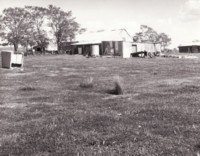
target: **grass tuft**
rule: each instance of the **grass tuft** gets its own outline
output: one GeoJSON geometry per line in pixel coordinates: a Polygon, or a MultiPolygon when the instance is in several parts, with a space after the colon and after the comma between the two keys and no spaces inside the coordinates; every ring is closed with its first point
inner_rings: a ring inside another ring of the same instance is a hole
{"type": "Polygon", "coordinates": [[[124,93],[124,86],[122,82],[122,80],[120,76],[116,76],[115,78],[114,76],[114,89],[110,91],[110,94],[119,95],[123,95],[124,93]]]}
{"type": "Polygon", "coordinates": [[[94,86],[93,83],[93,77],[88,77],[90,78],[86,78],[83,82],[80,83],[80,87],[83,88],[92,88],[94,86]]]}

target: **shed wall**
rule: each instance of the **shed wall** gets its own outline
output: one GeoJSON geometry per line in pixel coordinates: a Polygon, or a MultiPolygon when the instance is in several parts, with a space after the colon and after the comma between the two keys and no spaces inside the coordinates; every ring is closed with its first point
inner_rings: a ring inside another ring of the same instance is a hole
{"type": "Polygon", "coordinates": [[[180,46],[179,48],[179,52],[182,53],[200,53],[200,46],[180,46]]]}
{"type": "Polygon", "coordinates": [[[130,42],[123,42],[123,50],[122,57],[125,58],[130,58],[131,56],[131,54],[133,51],[132,43],[130,42]]]}

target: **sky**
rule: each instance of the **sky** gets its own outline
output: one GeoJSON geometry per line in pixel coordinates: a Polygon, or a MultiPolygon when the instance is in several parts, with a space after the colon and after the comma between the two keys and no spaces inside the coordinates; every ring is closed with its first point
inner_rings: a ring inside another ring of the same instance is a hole
{"type": "Polygon", "coordinates": [[[170,48],[176,48],[180,45],[190,43],[194,40],[200,40],[200,31],[196,28],[200,28],[200,0],[2,0],[0,7],[0,13],[2,13],[3,9],[10,7],[24,7],[25,5],[40,6],[46,7],[51,4],[59,7],[65,11],[72,11],[72,15],[76,17],[76,21],[81,24],[81,27],[85,28],[89,31],[95,31],[103,29],[109,30],[110,29],[118,29],[125,28],[132,37],[135,33],[140,31],[140,25],[147,25],[155,30],[159,33],[163,32],[167,34],[172,40],[170,48]]]}

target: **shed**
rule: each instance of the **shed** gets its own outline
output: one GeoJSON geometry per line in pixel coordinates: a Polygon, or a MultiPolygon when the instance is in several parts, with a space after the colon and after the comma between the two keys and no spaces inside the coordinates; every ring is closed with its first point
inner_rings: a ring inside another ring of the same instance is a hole
{"type": "Polygon", "coordinates": [[[180,45],[178,48],[179,48],[179,52],[182,53],[200,53],[200,42],[192,42],[192,43],[180,45]]]}
{"type": "Polygon", "coordinates": [[[88,32],[78,36],[77,35],[77,39],[78,43],[72,44],[72,48],[73,54],[77,54],[90,55],[90,56],[95,55],[95,56],[102,55],[108,55],[121,56],[124,58],[129,58],[136,48],[136,45],[132,43],[132,38],[129,34],[125,29],[118,29],[116,30],[111,30],[109,31],[103,30],[95,32],[88,32]]]}

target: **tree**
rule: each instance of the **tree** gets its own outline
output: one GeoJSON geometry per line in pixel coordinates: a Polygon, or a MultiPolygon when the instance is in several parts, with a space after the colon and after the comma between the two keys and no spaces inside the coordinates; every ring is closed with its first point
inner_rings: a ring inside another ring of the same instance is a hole
{"type": "Polygon", "coordinates": [[[2,30],[1,37],[5,40],[14,45],[14,51],[17,52],[18,50],[18,45],[27,37],[25,37],[29,31],[29,30],[32,26],[31,14],[23,8],[16,7],[14,8],[8,8],[3,10],[3,14],[0,21],[0,27],[2,30]]]}
{"type": "Polygon", "coordinates": [[[48,39],[47,33],[45,29],[45,21],[47,20],[45,15],[47,14],[47,9],[42,7],[40,7],[26,6],[25,8],[31,15],[31,16],[33,23],[33,28],[31,34],[29,35],[28,44],[32,46],[35,45],[42,47],[40,48],[42,49],[46,48],[49,42],[49,37],[48,39]]]}
{"type": "Polygon", "coordinates": [[[146,25],[142,25],[140,26],[141,32],[135,34],[134,38],[133,36],[133,41],[138,42],[143,42],[147,41],[151,42],[155,44],[156,43],[161,43],[161,45],[162,49],[166,49],[166,47],[170,44],[171,40],[167,34],[163,33],[158,34],[154,29],[146,25]]]}
{"type": "Polygon", "coordinates": [[[134,35],[133,40],[137,42],[138,41],[140,42],[149,41],[153,43],[156,43],[158,40],[159,36],[157,32],[152,28],[147,26],[148,25],[142,25],[140,26],[141,32],[135,34],[135,37],[134,35]]]}
{"type": "Polygon", "coordinates": [[[53,34],[55,38],[55,42],[57,45],[57,49],[59,52],[60,48],[61,42],[66,41],[71,41],[75,36],[76,32],[80,31],[79,30],[80,25],[76,22],[74,17],[72,17],[72,12],[70,11],[66,12],[62,10],[58,7],[57,7],[50,5],[49,4],[48,11],[48,17],[49,21],[48,25],[51,27],[52,31],[53,34]]]}
{"type": "Polygon", "coordinates": [[[165,50],[166,48],[170,43],[171,41],[171,37],[170,39],[168,35],[164,33],[160,33],[159,36],[159,40],[161,44],[162,49],[165,50]]]}

